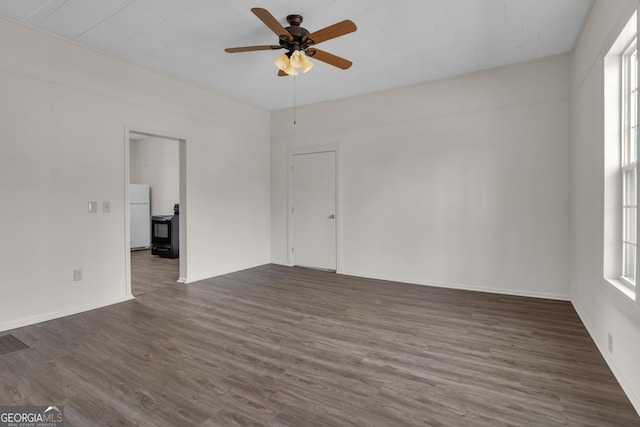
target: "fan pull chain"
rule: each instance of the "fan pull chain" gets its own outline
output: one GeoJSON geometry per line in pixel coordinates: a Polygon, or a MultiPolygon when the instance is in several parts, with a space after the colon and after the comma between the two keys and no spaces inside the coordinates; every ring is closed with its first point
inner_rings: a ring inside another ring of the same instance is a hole
{"type": "Polygon", "coordinates": [[[293,75],[293,124],[296,125],[296,77],[297,76],[293,75]]]}

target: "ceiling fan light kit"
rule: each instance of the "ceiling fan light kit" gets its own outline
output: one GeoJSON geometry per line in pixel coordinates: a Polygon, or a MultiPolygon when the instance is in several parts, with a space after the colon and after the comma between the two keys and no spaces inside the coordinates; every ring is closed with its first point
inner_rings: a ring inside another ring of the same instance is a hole
{"type": "Polygon", "coordinates": [[[229,48],[224,50],[229,53],[233,53],[263,50],[287,49],[287,52],[275,58],[274,62],[279,70],[278,76],[297,75],[300,68],[304,74],[315,65],[307,58],[310,57],[344,70],[348,69],[352,64],[352,62],[329,53],[311,47],[322,42],[356,31],[357,27],[351,20],[345,20],[312,33],[300,26],[303,20],[302,16],[297,14],[287,15],[287,20],[289,27],[284,28],[273,15],[264,8],[251,8],[253,13],[279,37],[279,45],[266,45],[229,48]]]}
{"type": "Polygon", "coordinates": [[[301,69],[303,73],[308,72],[314,65],[300,50],[296,50],[291,53],[286,53],[279,56],[274,59],[274,62],[277,67],[284,72],[289,75],[297,75],[298,73],[297,69],[301,69]]]}
{"type": "Polygon", "coordinates": [[[291,62],[289,55],[285,53],[285,54],[280,55],[274,59],[274,62],[277,67],[288,75],[297,75],[298,73],[296,68],[291,62]]]}

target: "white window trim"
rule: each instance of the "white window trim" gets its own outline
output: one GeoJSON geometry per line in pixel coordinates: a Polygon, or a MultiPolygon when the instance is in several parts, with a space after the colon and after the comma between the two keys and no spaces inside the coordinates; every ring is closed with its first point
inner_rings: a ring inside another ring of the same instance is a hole
{"type": "MultiPolygon", "coordinates": [[[[630,60],[637,48],[637,34],[629,43],[620,57],[621,78],[620,93],[621,106],[620,135],[620,150],[621,154],[620,175],[620,189],[621,193],[620,216],[622,228],[620,241],[622,251],[621,262],[621,273],[619,279],[624,286],[635,295],[638,268],[637,225],[637,220],[633,227],[636,232],[635,241],[626,240],[626,217],[627,209],[636,209],[637,216],[637,145],[636,149],[636,160],[631,160],[632,135],[631,124],[635,121],[631,116],[631,82],[634,77],[637,81],[637,68],[635,77],[631,75],[631,64],[630,60]],[[636,193],[635,204],[627,204],[626,198],[627,190],[626,172],[633,171],[636,177],[635,191],[636,193]],[[633,246],[636,258],[632,267],[634,281],[624,274],[628,270],[626,252],[628,246],[633,246]]],[[[636,106],[637,104],[637,83],[636,85],[636,106]]]]}
{"type": "Polygon", "coordinates": [[[621,65],[621,90],[620,99],[622,104],[620,128],[624,130],[621,135],[622,139],[621,143],[624,147],[621,153],[621,167],[629,166],[634,163],[629,162],[630,153],[628,141],[630,137],[629,127],[626,125],[631,121],[630,114],[630,110],[627,96],[627,92],[630,85],[631,75],[630,77],[628,59],[637,48],[637,36],[634,36],[620,57],[621,65]]]}
{"type": "MultiPolygon", "coordinates": [[[[632,41],[636,40],[638,17],[634,14],[613,44],[604,59],[605,73],[605,126],[604,143],[605,157],[604,182],[605,186],[604,205],[603,276],[605,286],[612,289],[626,300],[640,305],[640,300],[636,297],[640,286],[632,286],[630,282],[622,278],[623,256],[622,244],[623,234],[622,208],[623,204],[623,173],[622,166],[629,153],[625,151],[622,142],[627,133],[625,115],[627,111],[626,102],[623,90],[627,85],[625,78],[629,74],[622,65],[623,55],[632,49],[632,41]]],[[[640,251],[636,250],[636,271],[640,273],[640,251]]],[[[640,183],[636,182],[636,192],[640,191],[640,183]]],[[[640,198],[636,193],[636,203],[640,198]]],[[[636,236],[640,230],[636,226],[636,236]]],[[[640,277],[636,277],[636,281],[640,281],[640,277]]]]}

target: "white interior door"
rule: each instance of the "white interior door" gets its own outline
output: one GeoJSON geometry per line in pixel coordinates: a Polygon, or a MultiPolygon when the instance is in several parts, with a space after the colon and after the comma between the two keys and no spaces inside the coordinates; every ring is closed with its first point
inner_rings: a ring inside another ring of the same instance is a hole
{"type": "Polygon", "coordinates": [[[293,156],[293,259],[295,265],[332,270],[336,270],[336,155],[334,151],[316,153],[298,154],[293,156]]]}

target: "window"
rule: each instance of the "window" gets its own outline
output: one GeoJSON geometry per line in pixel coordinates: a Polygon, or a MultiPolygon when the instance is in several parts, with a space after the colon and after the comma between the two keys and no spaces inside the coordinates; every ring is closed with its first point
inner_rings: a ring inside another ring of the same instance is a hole
{"type": "Polygon", "coordinates": [[[604,59],[604,203],[603,278],[632,300],[637,300],[637,289],[638,271],[637,260],[640,255],[637,248],[638,237],[637,216],[638,185],[637,180],[638,146],[638,84],[637,37],[637,18],[635,13],[614,42],[604,59]]]}
{"type": "Polygon", "coordinates": [[[636,198],[637,188],[637,136],[638,114],[637,107],[638,101],[637,87],[637,50],[635,39],[621,57],[622,61],[621,67],[622,73],[622,93],[623,111],[621,123],[622,130],[621,135],[621,147],[622,207],[621,211],[622,217],[622,270],[621,279],[623,283],[631,287],[635,287],[636,277],[636,252],[637,244],[636,240],[637,202],[636,198]]]}

